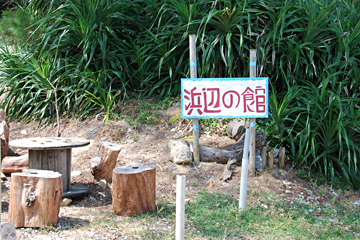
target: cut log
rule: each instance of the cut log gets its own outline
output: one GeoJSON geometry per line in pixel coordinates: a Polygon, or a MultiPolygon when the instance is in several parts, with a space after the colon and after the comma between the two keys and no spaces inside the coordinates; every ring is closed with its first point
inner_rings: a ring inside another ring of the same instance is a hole
{"type": "Polygon", "coordinates": [[[155,190],[156,180],[156,170],[155,166],[137,163],[133,164],[130,164],[123,167],[115,168],[113,171],[112,196],[112,210],[114,214],[125,216],[132,216],[155,210],[156,198],[155,190]]]}
{"type": "MultiPolygon", "coordinates": [[[[200,157],[201,161],[206,162],[214,162],[226,164],[227,163],[229,159],[236,159],[238,163],[241,163],[241,160],[243,156],[244,142],[244,137],[242,137],[237,143],[220,148],[213,148],[205,146],[200,146],[200,157]]],[[[265,133],[261,130],[257,130],[256,133],[256,148],[261,148],[265,143],[265,133]]]]}
{"type": "Polygon", "coordinates": [[[116,165],[117,158],[121,149],[120,145],[115,144],[107,141],[102,141],[100,144],[98,153],[96,157],[91,160],[91,165],[92,173],[94,176],[94,178],[100,180],[100,179],[104,179],[109,182],[111,182],[112,178],[112,174],[114,169],[116,165]]]}
{"type": "Polygon", "coordinates": [[[242,159],[243,155],[243,149],[244,147],[242,143],[242,146],[238,143],[239,149],[237,150],[226,150],[222,148],[213,148],[205,146],[200,145],[200,157],[201,161],[206,162],[215,162],[225,164],[227,163],[229,159],[236,159],[238,163],[242,161],[239,160],[242,159]]]}
{"type": "Polygon", "coordinates": [[[267,148],[269,147],[265,146],[262,146],[261,149],[260,156],[261,154],[262,164],[262,169],[265,169],[266,164],[267,148]]]}
{"type": "Polygon", "coordinates": [[[274,150],[271,150],[268,154],[268,164],[269,170],[273,170],[274,164],[274,150]]]}
{"type": "Polygon", "coordinates": [[[8,151],[9,137],[9,126],[7,122],[6,121],[6,114],[4,110],[0,110],[0,130],[1,148],[1,159],[2,159],[7,156],[8,151]]]}
{"type": "Polygon", "coordinates": [[[13,222],[16,228],[21,227],[40,227],[53,225],[57,225],[60,206],[60,202],[63,191],[62,180],[61,173],[44,170],[26,169],[23,173],[13,173],[11,176],[10,198],[8,216],[8,221],[13,222]]]}
{"type": "Polygon", "coordinates": [[[280,169],[284,169],[285,152],[285,147],[281,147],[279,153],[279,167],[280,169]]]}
{"type": "Polygon", "coordinates": [[[3,159],[1,165],[1,169],[4,174],[10,174],[16,172],[22,172],[23,169],[28,169],[28,154],[20,156],[8,156],[4,158],[3,159]]]}

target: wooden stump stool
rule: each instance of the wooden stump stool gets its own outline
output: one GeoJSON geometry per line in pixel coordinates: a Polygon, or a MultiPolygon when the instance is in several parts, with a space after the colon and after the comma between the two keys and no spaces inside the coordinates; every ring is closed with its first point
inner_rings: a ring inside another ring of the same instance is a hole
{"type": "Polygon", "coordinates": [[[113,170],[112,189],[112,209],[115,214],[123,216],[132,216],[155,210],[156,198],[155,190],[156,182],[156,170],[155,166],[137,163],[135,164],[130,164],[123,167],[116,168],[113,170]]]}
{"type": "Polygon", "coordinates": [[[21,173],[12,173],[11,177],[10,198],[8,217],[8,221],[14,223],[15,227],[39,227],[57,224],[60,207],[60,202],[63,192],[62,177],[61,173],[45,170],[26,169],[21,173]]]}
{"type": "Polygon", "coordinates": [[[100,144],[98,153],[96,157],[91,160],[91,165],[92,173],[94,176],[94,178],[100,180],[100,179],[104,179],[109,182],[112,180],[112,175],[113,171],[116,166],[116,164],[117,158],[121,149],[121,146],[117,144],[106,141],[102,141],[100,144]]]}

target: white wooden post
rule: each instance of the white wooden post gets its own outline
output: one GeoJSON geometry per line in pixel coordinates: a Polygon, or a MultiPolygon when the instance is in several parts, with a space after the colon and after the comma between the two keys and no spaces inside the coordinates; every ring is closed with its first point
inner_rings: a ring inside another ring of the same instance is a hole
{"type": "MultiPolygon", "coordinates": [[[[250,177],[255,177],[255,145],[256,125],[256,119],[251,117],[250,122],[251,135],[250,142],[250,146],[249,153],[250,151],[249,168],[249,173],[250,177]]],[[[256,77],[256,68],[257,54],[257,50],[255,49],[251,49],[250,52],[250,78],[255,77],[256,77]]]]}
{"type": "Polygon", "coordinates": [[[242,162],[241,178],[240,189],[240,197],[239,206],[240,210],[245,210],[246,203],[247,187],[248,172],[249,156],[249,148],[251,131],[250,128],[247,128],[246,130],[245,137],[244,148],[242,162]]]}
{"type": "Polygon", "coordinates": [[[182,240],[184,239],[184,235],[185,215],[185,182],[186,176],[184,175],[177,175],[177,180],[176,199],[176,240],[182,240]]]}
{"type": "MultiPolygon", "coordinates": [[[[190,57],[190,78],[197,78],[197,72],[196,51],[196,36],[197,35],[193,34],[189,35],[189,39],[190,57]]],[[[192,118],[193,128],[193,151],[194,161],[197,163],[201,162],[200,161],[199,146],[199,135],[200,128],[198,119],[194,118],[193,120],[192,118]]]]}

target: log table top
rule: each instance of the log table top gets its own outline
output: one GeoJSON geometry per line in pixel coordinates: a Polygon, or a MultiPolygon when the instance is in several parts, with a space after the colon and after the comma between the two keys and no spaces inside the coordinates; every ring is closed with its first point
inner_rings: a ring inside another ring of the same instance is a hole
{"type": "Polygon", "coordinates": [[[39,150],[60,149],[65,149],[85,146],[90,144],[90,141],[82,139],[71,138],[51,137],[36,137],[32,138],[28,138],[13,140],[9,142],[9,146],[11,147],[23,149],[39,150]]]}

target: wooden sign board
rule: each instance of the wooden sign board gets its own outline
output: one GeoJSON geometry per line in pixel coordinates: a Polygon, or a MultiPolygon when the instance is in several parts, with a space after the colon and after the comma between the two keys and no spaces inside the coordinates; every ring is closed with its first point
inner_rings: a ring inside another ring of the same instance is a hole
{"type": "Polygon", "coordinates": [[[182,118],[268,118],[268,77],[255,77],[253,78],[195,78],[181,79],[181,103],[182,101],[181,112],[182,118]]]}

